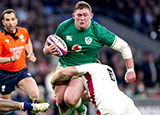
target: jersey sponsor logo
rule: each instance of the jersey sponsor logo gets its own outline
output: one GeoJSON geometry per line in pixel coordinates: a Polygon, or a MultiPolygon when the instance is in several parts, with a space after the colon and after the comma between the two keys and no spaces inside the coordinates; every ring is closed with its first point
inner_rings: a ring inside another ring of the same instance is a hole
{"type": "Polygon", "coordinates": [[[93,39],[89,37],[85,37],[85,42],[87,45],[91,44],[92,40],[93,39]]]}
{"type": "Polygon", "coordinates": [[[6,39],[5,42],[8,43],[9,43],[9,39],[6,39]]]}
{"type": "Polygon", "coordinates": [[[72,50],[75,50],[73,51],[78,52],[82,50],[82,46],[79,45],[79,44],[75,44],[77,45],[72,46],[72,50]]]}
{"type": "Polygon", "coordinates": [[[1,87],[1,91],[4,92],[5,92],[6,86],[7,85],[2,85],[1,87]]]}
{"type": "Polygon", "coordinates": [[[26,41],[24,39],[24,35],[22,33],[20,36],[21,42],[22,42],[26,41]]]}
{"type": "Polygon", "coordinates": [[[72,41],[72,36],[70,35],[66,35],[66,40],[71,41],[72,41]]]}
{"type": "Polygon", "coordinates": [[[12,52],[13,52],[17,51],[22,52],[22,51],[24,48],[24,46],[18,46],[20,47],[10,48],[11,53],[12,52]]]}

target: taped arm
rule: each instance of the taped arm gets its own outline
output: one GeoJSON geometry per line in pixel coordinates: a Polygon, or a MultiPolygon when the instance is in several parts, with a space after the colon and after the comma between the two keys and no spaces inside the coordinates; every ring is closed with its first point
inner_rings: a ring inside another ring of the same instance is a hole
{"type": "Polygon", "coordinates": [[[132,53],[130,47],[127,42],[126,42],[122,39],[117,36],[116,37],[115,35],[116,39],[114,43],[111,47],[111,48],[120,52],[121,52],[121,54],[125,62],[125,63],[127,70],[126,74],[125,75],[125,79],[127,83],[130,82],[131,82],[135,81],[136,77],[134,69],[134,63],[132,53]]]}
{"type": "Polygon", "coordinates": [[[132,53],[130,48],[127,42],[124,41],[124,40],[117,36],[116,37],[115,35],[116,39],[114,43],[111,47],[111,48],[120,52],[121,52],[123,59],[128,59],[132,58],[132,53]]]}

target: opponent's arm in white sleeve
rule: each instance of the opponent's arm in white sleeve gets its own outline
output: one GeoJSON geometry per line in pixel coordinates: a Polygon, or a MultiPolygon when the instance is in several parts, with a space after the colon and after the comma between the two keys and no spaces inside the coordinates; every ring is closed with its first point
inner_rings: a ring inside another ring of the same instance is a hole
{"type": "Polygon", "coordinates": [[[78,74],[78,70],[74,67],[76,66],[71,66],[69,67],[63,68],[59,70],[56,71],[53,76],[51,80],[51,84],[54,89],[54,87],[56,82],[58,82],[63,78],[67,76],[68,77],[77,76],[78,74]]]}
{"type": "Polygon", "coordinates": [[[120,52],[121,52],[121,54],[125,62],[125,63],[127,70],[126,74],[125,75],[125,79],[127,83],[135,81],[136,77],[136,75],[134,69],[134,63],[132,53],[130,47],[127,42],[124,41],[124,40],[117,36],[115,36],[116,38],[114,39],[116,39],[114,43],[111,47],[111,48],[120,52]]]}

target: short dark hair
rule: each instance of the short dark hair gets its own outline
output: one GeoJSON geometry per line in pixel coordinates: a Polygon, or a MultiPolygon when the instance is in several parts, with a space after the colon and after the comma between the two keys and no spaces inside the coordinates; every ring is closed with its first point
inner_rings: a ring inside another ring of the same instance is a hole
{"type": "Polygon", "coordinates": [[[14,13],[16,17],[17,18],[15,10],[11,9],[7,9],[3,11],[1,16],[1,20],[5,19],[4,18],[4,15],[7,14],[14,13]]]}
{"type": "Polygon", "coordinates": [[[80,2],[77,2],[74,8],[74,12],[78,9],[88,8],[90,12],[92,12],[92,8],[91,7],[87,2],[83,1],[78,1],[80,2]]]}

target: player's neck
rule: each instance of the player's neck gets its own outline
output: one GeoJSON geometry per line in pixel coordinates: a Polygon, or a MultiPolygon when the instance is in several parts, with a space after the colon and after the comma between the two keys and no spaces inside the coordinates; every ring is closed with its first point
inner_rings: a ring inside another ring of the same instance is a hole
{"type": "Polygon", "coordinates": [[[12,30],[14,31],[8,30],[5,26],[4,30],[5,28],[5,31],[9,32],[7,33],[12,33],[12,34],[16,33],[16,29],[12,30]]]}

